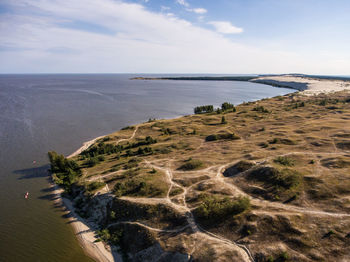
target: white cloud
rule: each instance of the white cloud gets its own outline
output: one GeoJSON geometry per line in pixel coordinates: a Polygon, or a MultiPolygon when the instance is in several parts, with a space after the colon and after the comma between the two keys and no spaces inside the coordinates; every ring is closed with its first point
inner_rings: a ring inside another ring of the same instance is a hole
{"type": "Polygon", "coordinates": [[[174,15],[170,15],[148,11],[142,5],[128,3],[118,0],[19,0],[15,1],[4,0],[15,12],[0,15],[0,73],[70,73],[74,72],[95,73],[137,72],[150,73],[274,73],[294,72],[317,73],[325,72],[341,74],[344,68],[350,68],[350,56],[345,54],[340,57],[325,57],[319,54],[312,56],[268,48],[264,49],[256,45],[245,45],[236,43],[217,32],[197,26],[174,15]],[[90,24],[102,30],[87,31],[90,24]]]}
{"type": "Polygon", "coordinates": [[[186,0],[176,0],[177,3],[183,6],[188,7],[189,7],[189,5],[186,0]]]}
{"type": "Polygon", "coordinates": [[[207,10],[203,8],[186,8],[187,11],[196,13],[197,14],[203,14],[207,13],[207,10]]]}
{"type": "Polygon", "coordinates": [[[224,21],[212,21],[207,23],[210,24],[214,26],[217,32],[225,34],[235,34],[242,33],[243,31],[243,29],[232,25],[230,22],[224,21]]]}
{"type": "Polygon", "coordinates": [[[171,8],[167,6],[161,6],[161,10],[162,12],[165,11],[172,9],[171,8]]]}
{"type": "Polygon", "coordinates": [[[203,8],[196,8],[192,9],[193,12],[199,14],[203,14],[207,13],[207,10],[203,8]]]}

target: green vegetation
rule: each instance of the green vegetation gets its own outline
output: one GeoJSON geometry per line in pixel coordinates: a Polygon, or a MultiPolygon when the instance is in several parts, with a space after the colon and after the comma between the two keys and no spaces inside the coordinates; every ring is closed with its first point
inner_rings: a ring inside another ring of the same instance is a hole
{"type": "Polygon", "coordinates": [[[55,183],[62,186],[66,190],[64,191],[70,192],[71,190],[71,185],[76,182],[81,175],[81,170],[78,164],[74,160],[70,160],[66,158],[62,155],[58,155],[56,152],[52,151],[51,150],[48,154],[51,166],[50,171],[51,172],[53,176],[52,176],[55,183]]]}
{"type": "Polygon", "coordinates": [[[150,136],[148,136],[144,139],[142,139],[134,143],[130,144],[125,148],[128,149],[129,149],[142,146],[149,145],[157,143],[157,139],[154,139],[150,136]]]}
{"type": "Polygon", "coordinates": [[[250,202],[249,198],[245,197],[240,197],[236,199],[232,199],[228,197],[224,198],[212,195],[202,194],[199,198],[202,203],[194,212],[197,217],[201,219],[212,221],[211,220],[219,221],[224,219],[229,216],[233,216],[242,213],[250,208],[250,202]]]}
{"type": "Polygon", "coordinates": [[[267,141],[271,144],[279,144],[292,145],[296,145],[296,142],[290,139],[284,138],[274,138],[274,139],[267,141]]]}
{"type": "Polygon", "coordinates": [[[207,142],[221,140],[236,140],[241,138],[233,133],[222,133],[220,134],[215,134],[207,136],[205,139],[207,142]]]}
{"type": "Polygon", "coordinates": [[[221,110],[224,111],[226,111],[231,110],[232,112],[236,112],[236,109],[233,104],[226,102],[224,102],[221,106],[221,110]]]}
{"type": "Polygon", "coordinates": [[[285,156],[279,156],[273,160],[275,161],[273,162],[280,164],[280,165],[289,166],[294,166],[295,162],[292,158],[285,156]]]}
{"type": "Polygon", "coordinates": [[[131,175],[135,177],[130,178],[130,174],[129,174],[127,179],[123,181],[116,183],[114,187],[114,193],[117,197],[124,196],[132,196],[153,197],[157,197],[162,196],[166,194],[167,186],[160,178],[162,176],[160,175],[152,179],[149,177],[143,176],[134,176],[138,173],[131,175]]]}
{"type": "Polygon", "coordinates": [[[213,105],[207,105],[203,106],[198,106],[194,108],[194,113],[197,114],[206,113],[210,113],[214,111],[214,109],[213,105]]]}
{"type": "Polygon", "coordinates": [[[106,154],[110,154],[119,152],[123,150],[123,147],[119,145],[116,146],[112,144],[107,144],[103,142],[101,142],[96,145],[94,145],[83,151],[80,155],[81,155],[84,157],[89,157],[91,158],[99,155],[106,154]]]}
{"type": "Polygon", "coordinates": [[[183,193],[183,189],[179,187],[173,187],[169,195],[172,196],[173,196],[183,193]]]}
{"type": "Polygon", "coordinates": [[[240,161],[234,165],[228,168],[224,171],[223,175],[227,177],[232,176],[237,174],[248,170],[252,168],[255,164],[251,162],[244,160],[242,160],[240,161]]]}
{"type": "Polygon", "coordinates": [[[265,187],[270,191],[277,200],[282,196],[287,197],[292,197],[296,198],[295,194],[299,192],[303,183],[303,177],[300,173],[295,170],[286,168],[282,169],[278,169],[273,167],[266,166],[251,170],[253,171],[249,174],[248,178],[261,182],[263,182],[265,187]]]}
{"type": "Polygon", "coordinates": [[[227,124],[227,122],[224,116],[222,116],[221,123],[222,124],[227,124]]]}
{"type": "Polygon", "coordinates": [[[269,256],[267,259],[268,262],[285,262],[289,260],[289,254],[285,251],[281,252],[277,257],[277,258],[272,257],[274,256],[269,256]]]}
{"type": "MultiPolygon", "coordinates": [[[[230,111],[232,112],[236,112],[236,109],[233,104],[226,102],[224,102],[221,106],[221,108],[219,108],[215,109],[215,110],[217,114],[222,114],[220,113],[230,111]]],[[[214,112],[214,108],[213,105],[207,105],[203,106],[198,106],[194,108],[194,113],[197,114],[206,113],[210,113],[214,112]]]]}
{"type": "Polygon", "coordinates": [[[133,126],[127,126],[121,129],[122,130],[133,130],[136,128],[133,126]]]}
{"type": "Polygon", "coordinates": [[[110,242],[115,245],[119,245],[123,234],[123,231],[121,230],[111,232],[106,228],[98,231],[97,230],[97,235],[98,235],[100,240],[102,240],[107,243],[110,242]]]}
{"type": "Polygon", "coordinates": [[[300,102],[298,104],[298,102],[293,105],[292,108],[295,109],[299,108],[300,107],[305,107],[305,102],[304,101],[300,102]]]}
{"type": "Polygon", "coordinates": [[[103,182],[96,181],[89,183],[87,186],[87,191],[92,192],[93,192],[104,187],[106,184],[103,182]]]}
{"type": "Polygon", "coordinates": [[[253,108],[252,111],[254,111],[262,113],[269,113],[270,111],[265,108],[263,107],[265,106],[257,106],[253,108]]]}
{"type": "Polygon", "coordinates": [[[179,167],[179,170],[183,170],[186,171],[198,169],[202,167],[203,166],[203,162],[201,160],[193,159],[189,159],[187,160],[186,160],[184,164],[179,167]]]}
{"type": "Polygon", "coordinates": [[[99,162],[98,158],[95,157],[87,159],[84,163],[87,167],[93,167],[99,163],[99,162]]]}

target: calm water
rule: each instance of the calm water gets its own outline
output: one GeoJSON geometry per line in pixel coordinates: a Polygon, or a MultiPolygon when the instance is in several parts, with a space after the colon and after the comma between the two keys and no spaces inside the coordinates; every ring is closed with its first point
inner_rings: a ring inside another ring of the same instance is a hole
{"type": "Polygon", "coordinates": [[[151,118],[169,118],[192,113],[194,105],[213,104],[217,106],[226,101],[236,104],[242,102],[289,93],[294,90],[277,88],[248,82],[177,81],[143,81],[129,80],[129,75],[0,75],[0,218],[0,261],[92,261],[83,252],[70,227],[59,208],[55,207],[50,198],[50,192],[47,188],[47,151],[53,150],[67,155],[81,146],[82,142],[98,136],[110,133],[125,126],[145,121],[151,118]],[[26,191],[30,191],[30,198],[26,201],[23,196],[26,191]]]}

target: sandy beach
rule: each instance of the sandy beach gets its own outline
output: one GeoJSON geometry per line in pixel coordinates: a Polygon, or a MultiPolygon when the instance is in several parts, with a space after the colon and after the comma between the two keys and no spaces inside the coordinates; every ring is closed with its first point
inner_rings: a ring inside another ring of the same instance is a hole
{"type": "MultiPolygon", "coordinates": [[[[90,257],[97,261],[104,262],[122,262],[122,258],[120,254],[110,246],[102,242],[95,242],[99,239],[95,236],[95,233],[91,226],[82,218],[76,213],[72,203],[69,198],[62,197],[63,189],[51,182],[51,188],[53,186],[54,202],[59,203],[61,205],[68,216],[69,222],[73,229],[77,238],[85,253],[90,257]]],[[[92,145],[95,141],[105,136],[101,136],[88,141],[83,143],[83,146],[67,157],[68,158],[74,157],[82,152],[92,145]]]]}

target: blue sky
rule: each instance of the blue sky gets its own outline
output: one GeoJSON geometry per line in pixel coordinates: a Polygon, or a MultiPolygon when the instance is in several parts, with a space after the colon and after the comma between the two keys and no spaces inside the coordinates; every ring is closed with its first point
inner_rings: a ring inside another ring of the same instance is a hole
{"type": "Polygon", "coordinates": [[[252,73],[281,73],[296,72],[314,74],[330,74],[349,75],[350,61],[350,1],[342,0],[200,0],[18,0],[1,0],[0,5],[0,73],[220,73],[229,74],[252,73]]]}

